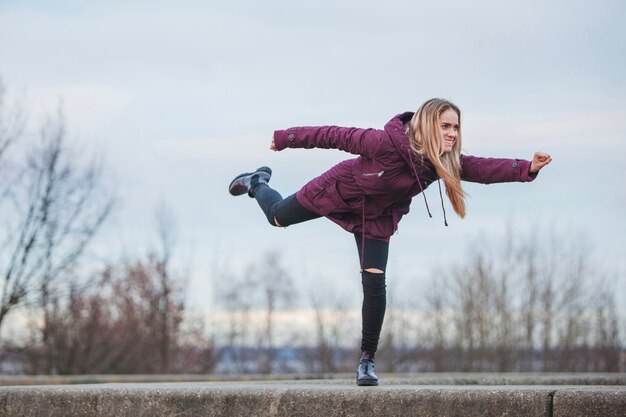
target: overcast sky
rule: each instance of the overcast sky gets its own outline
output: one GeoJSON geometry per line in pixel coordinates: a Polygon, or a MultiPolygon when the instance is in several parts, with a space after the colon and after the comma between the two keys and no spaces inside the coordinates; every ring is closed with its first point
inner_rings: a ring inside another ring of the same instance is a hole
{"type": "MultiPolygon", "coordinates": [[[[254,201],[245,196],[234,198],[226,190],[234,175],[267,164],[275,171],[271,183],[286,196],[349,154],[334,150],[286,150],[275,154],[268,149],[273,130],[300,125],[337,125],[381,128],[394,114],[415,109],[430,97],[447,97],[462,108],[465,154],[529,159],[537,149],[551,153],[554,160],[532,184],[465,185],[470,197],[465,221],[450,215],[448,228],[443,225],[436,187],[426,191],[435,217],[428,219],[422,200],[416,199],[392,240],[388,274],[391,286],[400,276],[408,292],[427,279],[433,267],[461,260],[478,235],[497,240],[511,221],[521,235],[534,231],[544,235],[552,228],[566,237],[587,235],[597,259],[610,270],[626,275],[626,103],[626,3],[620,0],[580,1],[414,1],[410,0],[266,1],[4,1],[0,2],[0,74],[11,95],[23,97],[32,131],[61,101],[72,140],[106,155],[108,175],[116,181],[121,203],[94,249],[112,258],[126,254],[140,254],[154,241],[153,211],[164,200],[177,215],[179,224],[178,267],[190,273],[190,300],[195,308],[205,308],[211,289],[208,277],[216,256],[233,272],[261,259],[267,250],[277,250],[305,290],[320,282],[331,292],[358,292],[359,270],[353,237],[325,219],[283,229],[270,228],[254,201]]],[[[620,295],[626,292],[625,278],[621,278],[620,295]]]]}

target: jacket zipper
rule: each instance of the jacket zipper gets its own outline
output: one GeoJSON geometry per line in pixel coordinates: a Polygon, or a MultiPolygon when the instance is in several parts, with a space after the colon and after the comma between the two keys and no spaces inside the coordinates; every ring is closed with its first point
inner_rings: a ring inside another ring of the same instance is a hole
{"type": "Polygon", "coordinates": [[[362,173],[362,176],[376,176],[381,177],[385,172],[384,170],[376,173],[362,173]]]}

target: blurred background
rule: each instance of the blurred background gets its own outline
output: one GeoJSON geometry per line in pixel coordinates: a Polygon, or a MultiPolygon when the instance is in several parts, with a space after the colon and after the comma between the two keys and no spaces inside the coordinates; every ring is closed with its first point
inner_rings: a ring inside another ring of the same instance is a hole
{"type": "MultiPolygon", "coordinates": [[[[415,201],[391,242],[387,279],[388,307],[378,359],[380,371],[614,371],[626,369],[626,163],[626,73],[626,5],[619,0],[542,2],[450,1],[444,3],[402,0],[264,1],[32,1],[3,0],[0,9],[0,373],[8,374],[155,373],[288,373],[353,371],[359,352],[361,291],[358,259],[353,237],[325,218],[284,229],[271,228],[253,200],[228,195],[227,186],[234,176],[266,164],[273,169],[272,185],[286,196],[349,155],[337,150],[268,150],[274,130],[303,125],[333,125],[382,128],[396,113],[415,110],[430,97],[448,98],[462,109],[464,154],[530,159],[537,149],[552,154],[553,161],[532,184],[466,184],[468,213],[464,220],[451,216],[448,228],[436,203],[429,218],[421,201],[415,201]]],[[[430,201],[438,201],[436,188],[425,190],[430,201]]]]}

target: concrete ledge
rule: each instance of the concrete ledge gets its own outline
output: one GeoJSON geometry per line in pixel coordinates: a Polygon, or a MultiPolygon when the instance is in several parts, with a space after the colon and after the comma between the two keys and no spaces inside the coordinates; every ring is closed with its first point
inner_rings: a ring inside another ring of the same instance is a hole
{"type": "Polygon", "coordinates": [[[626,392],[625,387],[578,387],[565,390],[560,390],[555,393],[553,403],[554,417],[593,417],[616,416],[626,416],[626,392]]]}
{"type": "Polygon", "coordinates": [[[490,386],[410,385],[389,381],[378,387],[357,387],[351,379],[330,381],[219,382],[160,384],[105,384],[91,385],[8,387],[0,388],[0,416],[60,417],[71,416],[125,417],[130,416],[230,416],[234,417],[267,416],[399,416],[476,417],[493,416],[540,417],[583,416],[623,417],[626,409],[626,387],[520,386],[490,386]]]}
{"type": "MultiPolygon", "coordinates": [[[[416,385],[595,385],[626,385],[626,373],[472,373],[454,373],[394,373],[381,373],[385,385],[397,385],[401,384],[416,385]]],[[[316,380],[326,380],[328,384],[336,380],[339,384],[354,377],[353,373],[347,374],[336,373],[332,374],[296,374],[230,375],[208,374],[182,374],[124,375],[86,375],[36,376],[22,375],[16,376],[0,375],[0,386],[32,385],[122,383],[195,382],[251,381],[316,380]]]]}

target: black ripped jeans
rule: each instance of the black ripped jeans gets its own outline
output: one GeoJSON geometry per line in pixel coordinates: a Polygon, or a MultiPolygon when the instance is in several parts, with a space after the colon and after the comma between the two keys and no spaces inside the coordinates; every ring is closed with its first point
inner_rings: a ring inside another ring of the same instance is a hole
{"type": "MultiPolygon", "coordinates": [[[[385,274],[388,257],[389,243],[384,241],[366,238],[364,240],[360,234],[354,234],[362,269],[361,274],[363,293],[362,316],[362,331],[361,350],[375,353],[377,349],[386,307],[386,293],[385,274]],[[370,272],[366,269],[378,269],[383,273],[370,272]]],[[[294,194],[284,199],[277,191],[265,184],[259,184],[253,191],[254,197],[265,214],[267,219],[271,225],[276,226],[275,220],[280,226],[284,227],[321,217],[321,216],[308,210],[301,205],[294,194]]]]}

